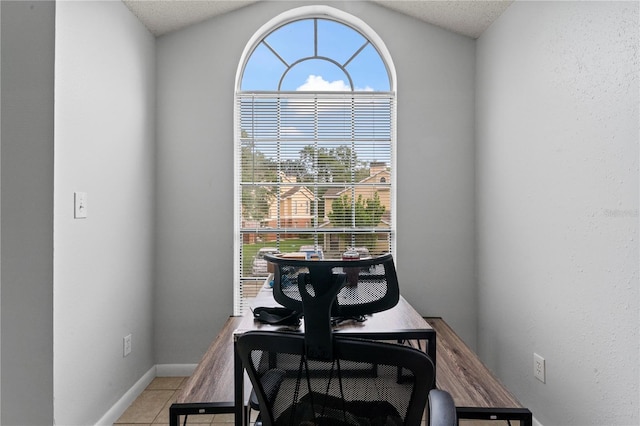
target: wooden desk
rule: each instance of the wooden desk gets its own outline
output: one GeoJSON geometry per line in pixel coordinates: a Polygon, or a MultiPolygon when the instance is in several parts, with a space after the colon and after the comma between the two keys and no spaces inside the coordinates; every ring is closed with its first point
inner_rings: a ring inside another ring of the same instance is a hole
{"type": "Polygon", "coordinates": [[[437,388],[449,392],[453,398],[459,419],[514,420],[519,420],[523,426],[532,426],[532,412],[521,405],[517,400],[480,360],[477,356],[459,337],[442,318],[424,318],[436,331],[438,341],[437,352],[437,388]]]}
{"type": "MultiPolygon", "coordinates": [[[[482,363],[477,356],[441,318],[425,318],[437,335],[437,349],[436,380],[438,388],[448,391],[452,395],[460,419],[500,419],[520,420],[522,426],[532,426],[532,413],[520,404],[499,380],[482,363]]],[[[174,404],[170,408],[170,426],[179,426],[179,415],[227,413],[234,413],[236,409],[234,399],[234,368],[233,337],[236,330],[246,326],[246,317],[230,317],[203,357],[174,404]]],[[[273,327],[271,326],[256,325],[260,327],[273,327]]]]}
{"type": "MultiPolygon", "coordinates": [[[[332,329],[334,333],[348,337],[355,337],[376,340],[425,342],[424,350],[436,365],[436,332],[401,295],[398,304],[391,309],[366,316],[366,321],[362,322],[347,321],[332,329]]],[[[234,350],[235,421],[237,426],[243,426],[245,413],[244,406],[245,397],[244,393],[244,371],[239,358],[234,350]]],[[[304,333],[304,325],[293,328],[257,323],[250,312],[243,319],[234,334],[236,337],[250,330],[284,330],[295,333],[304,333]]],[[[279,306],[273,298],[272,290],[263,288],[254,299],[251,307],[265,306],[269,307],[279,306]]]]}
{"type": "Polygon", "coordinates": [[[179,426],[179,416],[184,415],[230,413],[234,412],[234,368],[233,338],[234,332],[242,321],[243,317],[230,317],[199,363],[194,372],[187,381],[184,388],[170,408],[170,426],[179,426]]]}

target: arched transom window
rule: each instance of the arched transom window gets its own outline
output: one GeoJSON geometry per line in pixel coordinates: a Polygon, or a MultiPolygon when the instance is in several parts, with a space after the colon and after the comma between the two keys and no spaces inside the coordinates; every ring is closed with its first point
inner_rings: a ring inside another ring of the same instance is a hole
{"type": "Polygon", "coordinates": [[[329,7],[329,13],[278,22],[249,44],[240,66],[236,91],[236,175],[235,314],[242,314],[244,303],[264,283],[270,272],[263,255],[274,251],[303,253],[307,256],[339,257],[349,246],[373,255],[391,252],[394,246],[394,199],[395,95],[392,67],[380,41],[372,43],[371,30],[355,18],[333,13],[329,7]]]}

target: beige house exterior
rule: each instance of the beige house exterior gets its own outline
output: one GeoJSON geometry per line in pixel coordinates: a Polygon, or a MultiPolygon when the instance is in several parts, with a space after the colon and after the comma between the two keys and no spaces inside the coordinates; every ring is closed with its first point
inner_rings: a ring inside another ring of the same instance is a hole
{"type": "Polygon", "coordinates": [[[288,176],[281,172],[280,177],[282,184],[280,188],[280,203],[272,202],[269,208],[269,216],[264,221],[265,227],[277,227],[278,206],[280,210],[280,228],[308,228],[312,226],[313,220],[312,210],[313,206],[314,195],[306,186],[298,185],[296,176],[288,176]]]}

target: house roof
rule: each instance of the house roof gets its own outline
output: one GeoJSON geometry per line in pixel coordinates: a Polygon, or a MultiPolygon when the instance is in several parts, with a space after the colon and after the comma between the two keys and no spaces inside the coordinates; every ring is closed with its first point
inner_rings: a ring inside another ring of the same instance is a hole
{"type": "Polygon", "coordinates": [[[341,192],[342,192],[347,188],[337,188],[333,187],[335,188],[329,188],[325,193],[323,196],[323,198],[337,198],[341,192]]]}
{"type": "MultiPolygon", "coordinates": [[[[328,189],[324,194],[323,198],[328,199],[333,198],[337,198],[349,188],[345,187],[339,188],[341,187],[334,187],[328,189]]],[[[390,172],[387,170],[382,170],[378,172],[365,178],[357,183],[366,183],[369,181],[373,180],[378,177],[382,174],[390,175],[390,172]]]]}
{"type": "Polygon", "coordinates": [[[374,180],[375,178],[380,176],[381,174],[390,175],[390,172],[387,170],[380,170],[380,171],[361,180],[359,183],[364,183],[368,181],[374,180]]]}
{"type": "Polygon", "coordinates": [[[290,197],[299,191],[301,187],[299,186],[295,186],[290,189],[282,194],[280,195],[281,199],[290,197]]]}
{"type": "Polygon", "coordinates": [[[304,186],[296,185],[298,186],[294,186],[290,189],[283,193],[280,197],[281,199],[285,199],[291,197],[297,193],[299,192],[303,193],[304,196],[311,199],[314,196],[309,197],[309,194],[312,194],[310,190],[305,186],[304,186]]]}

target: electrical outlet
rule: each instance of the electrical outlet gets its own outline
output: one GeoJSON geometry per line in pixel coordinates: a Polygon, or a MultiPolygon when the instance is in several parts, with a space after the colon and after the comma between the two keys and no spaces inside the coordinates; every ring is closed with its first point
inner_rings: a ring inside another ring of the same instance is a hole
{"type": "Polygon", "coordinates": [[[534,354],[534,359],[533,363],[534,371],[534,377],[543,383],[545,383],[545,374],[546,376],[545,367],[545,359],[539,355],[535,353],[534,354]]]}
{"type": "Polygon", "coordinates": [[[132,349],[132,335],[130,334],[123,338],[123,356],[125,357],[131,353],[132,349]]]}

